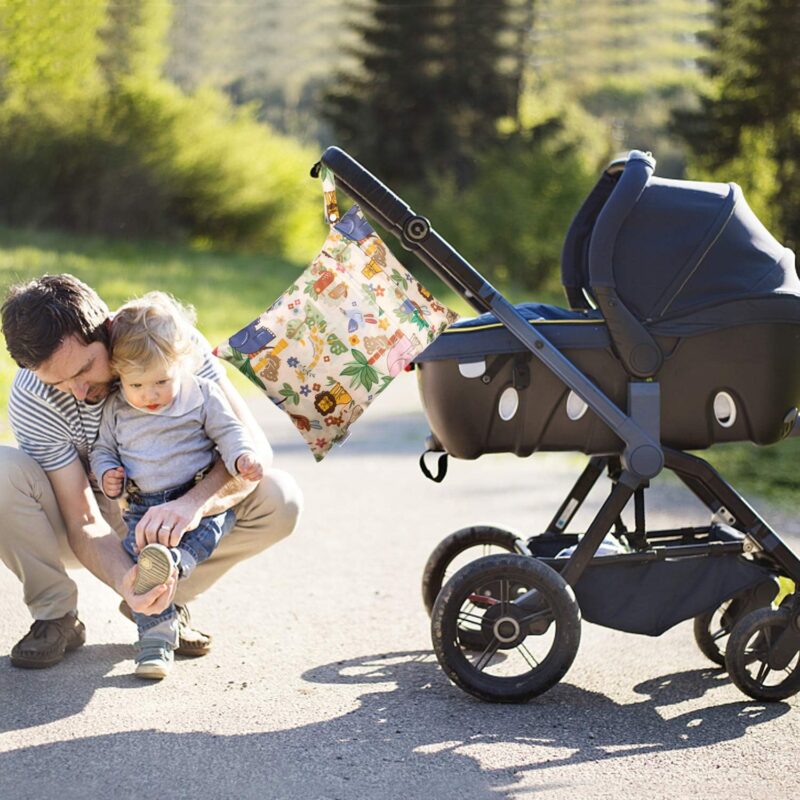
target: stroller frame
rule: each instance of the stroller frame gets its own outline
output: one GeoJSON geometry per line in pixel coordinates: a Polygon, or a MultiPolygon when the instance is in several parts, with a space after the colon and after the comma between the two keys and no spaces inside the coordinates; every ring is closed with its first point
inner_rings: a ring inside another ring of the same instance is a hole
{"type": "MultiPolygon", "coordinates": [[[[612,478],[612,490],[569,557],[556,559],[536,552],[541,537],[515,538],[514,551],[554,568],[567,585],[574,588],[589,567],[600,569],[600,563],[650,561],[743,554],[765,566],[772,574],[786,577],[800,585],[800,560],[744,499],[705,460],[660,444],[660,391],[655,375],[661,364],[661,353],[644,327],[626,307],[615,291],[612,258],[616,236],[653,174],[655,163],[651,155],[633,150],[624,164],[617,163],[610,168],[623,172],[597,220],[588,255],[593,284],[615,350],[629,375],[627,413],[622,410],[535,328],[422,217],[343,150],[329,146],[321,158],[347,194],[445,282],[480,313],[491,312],[524,346],[587,404],[624,444],[621,453],[593,457],[559,508],[543,536],[549,538],[562,533],[607,467],[612,478]],[[708,541],[711,527],[646,533],[644,517],[644,491],[664,468],[671,470],[723,525],[723,541],[708,541]],[[628,537],[634,551],[614,556],[596,556],[600,544],[616,524],[619,534],[621,514],[633,496],[635,500],[636,531],[628,537]]],[[[486,700],[508,702],[526,700],[546,690],[563,676],[571,663],[571,657],[565,667],[528,686],[513,685],[504,679],[471,683],[459,669],[443,664],[450,678],[467,691],[486,700]]],[[[768,655],[770,670],[785,669],[800,650],[800,593],[787,595],[780,608],[788,618],[768,655]]],[[[795,680],[781,692],[763,690],[743,675],[739,681],[728,663],[733,679],[745,692],[758,699],[779,700],[800,690],[800,665],[795,680]]],[[[542,590],[533,587],[510,602],[517,620],[531,618],[542,611],[542,590]]],[[[443,625],[442,611],[433,626],[443,625]]],[[[446,636],[458,639],[458,628],[446,636]]]]}

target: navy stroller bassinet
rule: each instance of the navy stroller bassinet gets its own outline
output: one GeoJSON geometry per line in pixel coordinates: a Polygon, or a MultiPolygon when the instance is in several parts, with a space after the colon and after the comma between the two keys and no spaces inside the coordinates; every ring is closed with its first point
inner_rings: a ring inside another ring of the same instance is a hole
{"type": "MultiPolygon", "coordinates": [[[[755,216],[735,184],[700,183],[651,178],[613,240],[608,244],[613,274],[599,277],[590,271],[590,254],[599,216],[620,174],[614,166],[606,171],[575,217],[566,238],[562,258],[562,279],[572,310],[532,303],[520,306],[532,324],[622,409],[626,406],[629,380],[651,376],[661,385],[661,442],[674,449],[703,449],[717,442],[749,440],[758,444],[774,443],[792,430],[800,397],[800,287],[792,251],[780,245],[755,216]],[[604,286],[614,286],[618,297],[660,350],[657,369],[637,371],[637,349],[621,359],[596,302],[604,286]]],[[[620,453],[623,445],[610,428],[490,314],[458,322],[417,358],[419,385],[433,435],[448,453],[459,458],[474,458],[489,452],[513,452],[524,457],[537,450],[573,450],[595,455],[620,453]]]]}

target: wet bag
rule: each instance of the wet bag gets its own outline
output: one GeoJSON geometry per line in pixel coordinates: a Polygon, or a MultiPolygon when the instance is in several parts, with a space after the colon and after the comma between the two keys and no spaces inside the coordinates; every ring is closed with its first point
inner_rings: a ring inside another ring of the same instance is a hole
{"type": "Polygon", "coordinates": [[[367,407],[407,365],[458,317],[436,299],[400,264],[355,204],[340,217],[332,171],[321,167],[326,219],[331,229],[320,253],[298,279],[265,312],[216,348],[216,355],[232,364],[263,390],[271,401],[288,415],[318,461],[337,443],[345,438],[349,428],[364,412],[367,407]]]}

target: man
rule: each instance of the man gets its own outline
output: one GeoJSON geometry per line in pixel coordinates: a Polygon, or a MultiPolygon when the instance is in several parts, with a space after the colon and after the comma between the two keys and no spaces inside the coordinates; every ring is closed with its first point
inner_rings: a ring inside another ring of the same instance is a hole
{"type": "MultiPolygon", "coordinates": [[[[20,368],[10,391],[9,418],[20,449],[0,446],[0,504],[5,516],[0,531],[0,558],[22,582],[24,600],[35,620],[30,630],[12,649],[11,664],[24,668],[49,668],[85,641],[85,630],[77,615],[77,588],[64,569],[76,560],[123,597],[120,611],[159,614],[175,599],[181,621],[178,654],[200,656],[210,651],[210,637],[192,628],[186,605],[239,561],[252,556],[293,532],[301,509],[301,492],[289,474],[269,468],[258,485],[231,476],[220,460],[189,492],[178,499],[149,509],[137,527],[145,541],[174,546],[182,532],[194,529],[200,518],[234,507],[237,523],[214,554],[176,589],[174,578],[142,595],[133,594],[137,568],[119,543],[126,532],[117,503],[104,498],[88,468],[88,455],[97,436],[102,410],[113,384],[108,349],[111,316],[106,305],[90,287],[69,274],[45,277],[10,288],[2,307],[2,327],[9,352],[20,368]]],[[[257,444],[264,465],[271,465],[272,451],[260,427],[205,345],[206,356],[198,375],[216,381],[257,444]]]]}

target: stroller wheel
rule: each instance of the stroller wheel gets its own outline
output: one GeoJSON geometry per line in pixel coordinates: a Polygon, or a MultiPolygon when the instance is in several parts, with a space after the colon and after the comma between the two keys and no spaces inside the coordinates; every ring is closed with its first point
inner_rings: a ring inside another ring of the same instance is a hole
{"type": "Polygon", "coordinates": [[[514,543],[518,536],[507,530],[492,526],[480,525],[461,529],[449,535],[437,546],[428,559],[423,572],[422,583],[423,602],[427,611],[431,613],[437,597],[442,587],[453,574],[462,566],[480,557],[502,552],[515,553],[514,543]]]}
{"type": "Polygon", "coordinates": [[[726,650],[726,667],[733,683],[747,695],[760,701],[779,701],[792,696],[800,690],[800,652],[791,647],[787,653],[782,653],[784,642],[781,637],[793,623],[790,608],[773,609],[768,607],[752,611],[737,622],[730,636],[726,650]]]}
{"type": "Polygon", "coordinates": [[[725,648],[732,629],[737,619],[737,602],[734,598],[724,602],[717,609],[701,614],[694,618],[694,637],[700,651],[711,661],[721,666],[725,666],[725,648]]]}
{"type": "MultiPolygon", "coordinates": [[[[768,607],[777,600],[776,595],[780,596],[780,582],[789,580],[771,577],[758,585],[720,604],[716,609],[697,616],[694,620],[694,635],[697,644],[702,653],[714,663],[725,666],[725,655],[728,639],[738,620],[745,616],[750,612],[759,608],[768,607]]],[[[793,586],[786,585],[787,594],[794,592],[793,586]]]]}
{"type": "Polygon", "coordinates": [[[434,605],[431,624],[433,646],[440,664],[450,679],[467,692],[490,702],[524,702],[552,687],[565,675],[576,655],[580,639],[580,611],[573,590],[555,570],[533,558],[508,554],[499,554],[482,558],[465,566],[454,575],[441,591],[434,605]],[[518,599],[532,590],[533,594],[522,606],[518,599]]]}

